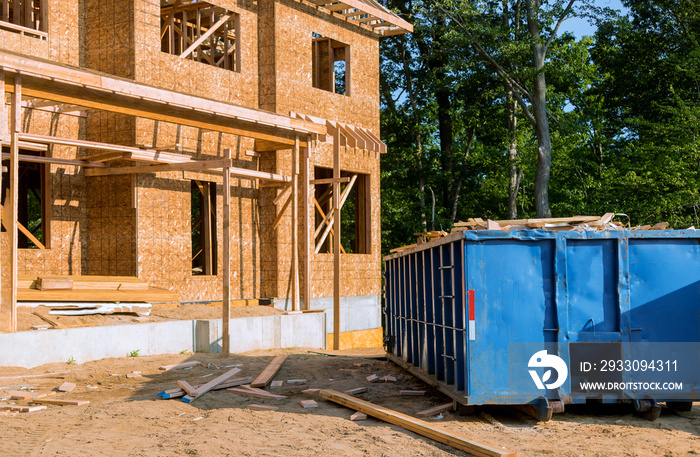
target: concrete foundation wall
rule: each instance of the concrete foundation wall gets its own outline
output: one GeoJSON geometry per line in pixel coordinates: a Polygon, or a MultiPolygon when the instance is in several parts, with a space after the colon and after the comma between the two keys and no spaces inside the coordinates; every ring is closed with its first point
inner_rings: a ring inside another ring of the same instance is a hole
{"type": "MultiPolygon", "coordinates": [[[[184,350],[203,352],[221,352],[221,320],[192,320],[188,321],[162,322],[128,325],[22,332],[11,334],[0,334],[0,366],[15,366],[29,368],[49,363],[67,362],[72,359],[77,363],[113,357],[126,357],[130,352],[138,350],[139,356],[178,353],[184,350]]],[[[326,348],[325,317],[323,313],[268,316],[231,319],[231,352],[237,352],[265,349],[301,347],[326,348]]]]}
{"type": "MultiPolygon", "coordinates": [[[[341,311],[341,316],[340,328],[341,332],[345,332],[361,330],[375,329],[382,326],[381,320],[380,295],[368,295],[366,296],[355,296],[341,297],[340,301],[341,311]]],[[[324,297],[320,298],[311,299],[311,310],[325,310],[326,332],[333,333],[333,297],[324,297]]],[[[278,299],[273,301],[275,307],[282,310],[287,310],[291,309],[291,301],[287,299],[278,299]]]]}

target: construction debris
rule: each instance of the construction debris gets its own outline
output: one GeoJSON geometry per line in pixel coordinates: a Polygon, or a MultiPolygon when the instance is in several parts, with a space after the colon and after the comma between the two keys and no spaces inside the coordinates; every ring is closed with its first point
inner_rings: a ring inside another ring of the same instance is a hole
{"type": "Polygon", "coordinates": [[[258,377],[251,383],[251,387],[258,387],[256,388],[264,387],[268,384],[279,370],[287,357],[286,355],[281,355],[275,357],[272,361],[258,377]]]}
{"type": "Polygon", "coordinates": [[[192,361],[188,362],[185,362],[171,365],[161,366],[158,370],[167,371],[181,369],[193,367],[201,365],[204,365],[200,362],[196,361],[192,361]]]}
{"type": "Polygon", "coordinates": [[[246,408],[251,410],[258,411],[278,411],[279,409],[278,407],[262,405],[255,404],[251,404],[246,406],[246,408]]]}
{"type": "Polygon", "coordinates": [[[454,408],[454,404],[455,403],[451,402],[446,404],[441,405],[425,410],[416,413],[415,416],[418,417],[428,417],[433,416],[446,411],[452,410],[454,408]]]}
{"type": "Polygon", "coordinates": [[[387,375],[381,378],[381,380],[385,382],[395,382],[398,380],[393,376],[387,375]]]}
{"type": "Polygon", "coordinates": [[[400,395],[403,396],[424,396],[426,392],[425,391],[411,390],[400,390],[400,395]]]}
{"type": "Polygon", "coordinates": [[[89,404],[90,402],[86,400],[80,400],[58,399],[37,399],[32,401],[33,403],[44,404],[67,406],[71,405],[76,406],[84,406],[89,404]]]}
{"type": "MultiPolygon", "coordinates": [[[[218,385],[210,391],[222,390],[250,383],[253,378],[249,377],[245,377],[247,378],[242,378],[230,380],[218,385]]],[[[181,398],[188,394],[185,390],[180,387],[162,391],[157,396],[164,399],[181,398]]],[[[193,391],[201,387],[201,385],[192,387],[193,391]]]]}
{"type": "Polygon", "coordinates": [[[270,383],[270,387],[276,388],[281,387],[283,386],[284,382],[285,381],[279,380],[275,381],[273,381],[270,383]]]}
{"type": "Polygon", "coordinates": [[[352,389],[345,391],[346,394],[351,395],[358,395],[364,393],[366,393],[368,390],[369,389],[365,387],[362,387],[358,388],[352,389]]]}
{"type": "Polygon", "coordinates": [[[306,389],[302,391],[302,393],[309,394],[319,394],[317,393],[321,390],[317,388],[309,388],[311,389],[306,389]]]}
{"type": "Polygon", "coordinates": [[[294,384],[299,385],[308,383],[306,379],[293,379],[291,380],[287,380],[287,383],[290,384],[294,384]]]}
{"type": "Polygon", "coordinates": [[[230,388],[225,390],[228,392],[235,393],[241,395],[259,398],[263,398],[279,400],[283,399],[288,398],[287,396],[274,394],[271,393],[258,388],[253,388],[248,385],[243,385],[239,388],[230,388]]]}
{"type": "Polygon", "coordinates": [[[436,426],[432,424],[375,404],[332,390],[320,390],[320,396],[326,399],[398,426],[440,442],[481,457],[516,457],[516,453],[479,443],[464,435],[436,426]]]}
{"type": "Polygon", "coordinates": [[[48,408],[45,406],[2,406],[2,409],[9,411],[20,412],[33,412],[43,410],[48,408]]]}
{"type": "Polygon", "coordinates": [[[300,403],[302,407],[306,409],[311,408],[317,408],[318,406],[317,402],[313,400],[301,400],[300,403]]]}
{"type": "Polygon", "coordinates": [[[239,368],[234,368],[229,371],[216,378],[197,389],[193,393],[193,395],[187,395],[181,398],[185,403],[190,403],[202,395],[211,390],[217,386],[230,378],[241,371],[239,368]]]}
{"type": "Polygon", "coordinates": [[[368,382],[373,382],[377,380],[379,375],[373,374],[366,378],[368,382]]]}
{"type": "Polygon", "coordinates": [[[368,418],[367,414],[358,411],[351,415],[350,420],[353,421],[362,421],[367,419],[368,418]]]}

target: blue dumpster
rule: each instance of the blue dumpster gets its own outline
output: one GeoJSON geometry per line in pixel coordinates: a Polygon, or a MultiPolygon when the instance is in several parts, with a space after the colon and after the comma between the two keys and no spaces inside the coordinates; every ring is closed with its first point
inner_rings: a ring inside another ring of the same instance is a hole
{"type": "Polygon", "coordinates": [[[385,257],[385,339],[389,358],[464,405],[501,404],[530,405],[543,420],[566,405],[596,399],[604,402],[631,401],[638,411],[658,416],[660,401],[683,409],[700,399],[700,233],[694,230],[638,231],[569,231],[526,230],[510,232],[492,231],[462,231],[385,257]]]}

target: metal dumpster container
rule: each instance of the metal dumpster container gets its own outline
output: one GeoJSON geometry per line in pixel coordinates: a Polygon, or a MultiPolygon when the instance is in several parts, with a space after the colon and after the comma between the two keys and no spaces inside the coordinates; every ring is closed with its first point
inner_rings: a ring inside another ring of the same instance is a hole
{"type": "Polygon", "coordinates": [[[510,232],[465,230],[385,257],[385,341],[389,358],[464,405],[499,404],[528,405],[540,419],[546,419],[569,403],[582,403],[593,398],[604,402],[629,401],[641,412],[658,417],[660,401],[683,409],[700,399],[700,232],[694,230],[577,232],[567,231],[526,230],[510,232]],[[668,388],[659,388],[666,381],[681,382],[668,388]]]}

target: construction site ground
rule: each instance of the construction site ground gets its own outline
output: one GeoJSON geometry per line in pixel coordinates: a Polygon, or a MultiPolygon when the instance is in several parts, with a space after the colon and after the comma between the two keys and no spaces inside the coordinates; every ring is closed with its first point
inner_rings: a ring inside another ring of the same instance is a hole
{"type": "MultiPolygon", "coordinates": [[[[328,352],[326,356],[313,350],[298,349],[244,353],[225,358],[212,354],[185,354],[107,359],[81,364],[57,363],[30,369],[0,367],[0,390],[30,388],[37,392],[51,391],[66,381],[77,384],[73,392],[58,392],[52,399],[90,400],[87,406],[49,406],[44,410],[26,413],[0,412],[0,428],[3,432],[0,448],[1,456],[215,456],[275,456],[284,455],[387,456],[402,455],[439,456],[468,454],[373,418],[356,422],[349,420],[354,411],[301,391],[311,388],[333,389],[341,392],[365,386],[368,391],[358,397],[409,415],[448,402],[448,398],[383,358],[382,349],[328,352]],[[157,393],[177,387],[176,380],[187,380],[191,385],[202,384],[239,364],[241,371],[237,376],[257,377],[277,354],[289,355],[274,379],[284,381],[282,387],[266,387],[269,392],[288,396],[278,400],[246,397],[223,390],[208,392],[190,404],[177,399],[160,400],[157,393]],[[160,371],[160,366],[195,360],[206,364],[188,370],[160,371]],[[365,379],[372,374],[396,377],[396,382],[369,382],[365,379]],[[279,407],[278,411],[254,411],[246,408],[250,403],[279,407]],[[399,390],[426,390],[425,396],[400,396],[399,390]],[[300,400],[316,400],[318,408],[303,409],[300,400]],[[290,384],[285,381],[306,379],[305,384],[290,384]]],[[[689,412],[676,412],[666,409],[656,422],[638,418],[627,406],[589,406],[574,408],[548,422],[538,422],[508,407],[486,407],[473,415],[461,416],[449,411],[441,419],[427,419],[447,429],[467,435],[476,441],[515,452],[520,456],[683,456],[700,454],[700,402],[689,412]]],[[[0,406],[29,404],[22,400],[5,400],[0,406]]]]}
{"type": "MultiPolygon", "coordinates": [[[[68,327],[118,325],[125,324],[134,324],[139,322],[136,313],[99,314],[76,316],[66,316],[49,314],[50,308],[44,306],[32,307],[19,305],[18,310],[18,331],[24,331],[31,330],[33,326],[40,326],[48,323],[43,320],[32,312],[35,311],[48,317],[60,325],[68,327]]],[[[195,304],[180,306],[176,304],[153,304],[150,315],[143,322],[159,322],[175,320],[221,319],[222,313],[221,304],[195,304]]],[[[232,318],[262,316],[284,313],[271,305],[263,306],[254,306],[231,307],[230,314],[232,318]]]]}

